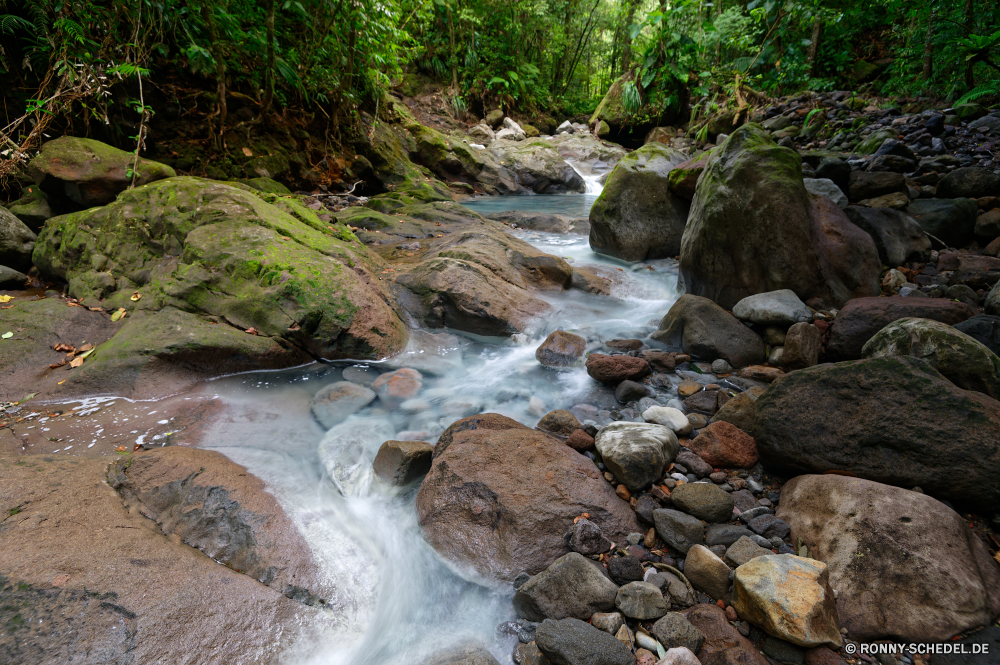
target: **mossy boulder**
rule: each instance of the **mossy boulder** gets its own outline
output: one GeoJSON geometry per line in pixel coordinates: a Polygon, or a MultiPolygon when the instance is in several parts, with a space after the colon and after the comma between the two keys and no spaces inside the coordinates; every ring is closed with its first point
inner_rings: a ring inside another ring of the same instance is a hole
{"type": "Polygon", "coordinates": [[[864,358],[876,358],[898,356],[910,356],[926,360],[929,364],[959,387],[983,393],[995,399],[1000,398],[1000,358],[980,342],[949,325],[931,319],[905,318],[890,323],[867,342],[863,348],[864,358]]]}
{"type": "Polygon", "coordinates": [[[884,141],[888,139],[899,139],[899,132],[891,128],[884,128],[874,132],[860,142],[856,148],[857,152],[863,154],[874,154],[881,146],[884,141]]]}
{"type": "Polygon", "coordinates": [[[257,192],[251,188],[187,177],[165,179],[125,192],[111,205],[50,219],[34,249],[33,259],[44,276],[68,281],[70,294],[90,304],[124,308],[131,314],[156,312],[168,308],[208,317],[242,330],[254,329],[258,334],[325,358],[381,358],[398,351],[406,342],[406,330],[390,306],[376,276],[381,264],[343,226],[331,228],[293,198],[257,192]],[[135,291],[142,297],[133,301],[135,291]]]}
{"type": "Polygon", "coordinates": [[[48,219],[52,217],[53,213],[47,197],[39,187],[35,186],[27,189],[23,196],[9,205],[8,210],[36,234],[48,219]]]}
{"type": "Polygon", "coordinates": [[[717,150],[699,179],[681,244],[680,273],[688,292],[709,298],[728,310],[746,296],[789,288],[803,301],[817,296],[837,307],[854,297],[878,295],[880,264],[876,247],[870,236],[850,222],[842,210],[825,197],[809,195],[803,183],[801,160],[796,151],[778,146],[758,124],[747,124],[737,129],[717,150]]]}
{"type": "Polygon", "coordinates": [[[20,220],[5,208],[0,207],[0,265],[17,271],[26,272],[30,270],[32,253],[36,240],[36,235],[20,220]]]}
{"type": "Polygon", "coordinates": [[[957,116],[962,120],[966,122],[971,122],[988,114],[987,110],[979,104],[973,103],[967,103],[955,107],[950,113],[957,116]]]}
{"type": "Polygon", "coordinates": [[[502,167],[515,176],[519,184],[536,193],[547,194],[585,191],[585,183],[581,176],[571,167],[550,143],[542,139],[537,138],[520,141],[509,141],[499,140],[492,143],[489,151],[502,167]]]}
{"type": "MultiPolygon", "coordinates": [[[[614,81],[590,118],[588,123],[591,128],[599,127],[602,121],[606,123],[609,130],[604,138],[623,144],[637,147],[643,144],[645,135],[653,128],[657,126],[674,124],[679,119],[681,104],[666,106],[652,112],[646,106],[633,115],[625,109],[622,99],[623,90],[626,84],[633,81],[634,76],[630,71],[614,81]]],[[[686,97],[686,91],[678,88],[674,93],[681,98],[686,97]]]]}
{"type": "Polygon", "coordinates": [[[1000,402],[980,393],[959,388],[922,359],[910,357],[887,357],[820,365],[786,374],[776,380],[755,403],[754,436],[764,466],[789,478],[805,473],[846,472],[866,479],[907,488],[919,486],[932,497],[946,499],[983,515],[1000,509],[1000,485],[995,481],[1000,471],[1000,402]]]}
{"type": "Polygon", "coordinates": [[[252,188],[253,189],[264,193],[284,195],[290,195],[291,191],[284,185],[268,177],[249,178],[237,181],[252,188]]]}
{"type": "Polygon", "coordinates": [[[648,144],[629,154],[616,164],[607,179],[603,190],[590,211],[590,246],[596,252],[629,261],[649,260],[673,257],[679,254],[681,239],[687,219],[689,202],[668,189],[668,180],[671,170],[686,159],[684,154],[661,143],[648,144]]]}
{"type": "Polygon", "coordinates": [[[66,136],[44,143],[38,155],[29,162],[28,173],[48,196],[50,203],[58,213],[105,205],[114,201],[117,195],[133,185],[142,185],[176,175],[171,167],[146,159],[136,159],[135,155],[91,139],[66,136]]]}

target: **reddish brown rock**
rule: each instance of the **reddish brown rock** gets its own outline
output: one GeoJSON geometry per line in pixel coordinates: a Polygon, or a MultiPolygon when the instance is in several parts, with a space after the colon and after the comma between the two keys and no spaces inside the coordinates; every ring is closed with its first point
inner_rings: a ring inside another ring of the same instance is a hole
{"type": "Polygon", "coordinates": [[[536,425],[536,429],[563,438],[570,436],[574,432],[579,430],[583,426],[571,412],[564,410],[554,410],[544,415],[536,425]]]}
{"type": "Polygon", "coordinates": [[[763,382],[770,383],[785,374],[781,369],[762,365],[753,365],[744,367],[737,371],[736,375],[741,378],[749,379],[763,382]]]}
{"type": "Polygon", "coordinates": [[[822,336],[818,328],[809,323],[801,322],[791,326],[787,332],[781,358],[782,369],[786,371],[792,371],[809,367],[817,364],[822,350],[822,336]]]}
{"type": "Polygon", "coordinates": [[[688,621],[704,634],[706,638],[696,656],[702,665],[769,665],[768,659],[754,647],[752,642],[741,634],[729,623],[725,610],[713,604],[697,604],[682,613],[688,621]]]}
{"type": "Polygon", "coordinates": [[[576,450],[582,452],[590,449],[594,447],[595,439],[582,429],[577,429],[567,438],[566,443],[567,445],[576,450]]]}
{"type": "Polygon", "coordinates": [[[573,365],[582,357],[586,349],[586,340],[581,336],[563,331],[555,331],[548,336],[535,352],[535,356],[539,363],[548,367],[564,367],[573,365]]]}
{"type": "Polygon", "coordinates": [[[583,512],[613,542],[624,542],[628,534],[642,530],[628,503],[618,498],[592,461],[552,437],[497,414],[484,414],[457,421],[442,434],[436,446],[432,468],[422,483],[415,503],[424,538],[441,554],[458,565],[471,568],[486,578],[509,581],[521,572],[537,573],[569,551],[563,536],[583,512]]]}
{"type": "Polygon", "coordinates": [[[840,311],[831,326],[824,361],[837,361],[861,358],[864,344],[889,323],[904,318],[925,318],[952,325],[959,323],[977,314],[975,309],[966,304],[938,298],[917,298],[894,296],[851,299],[840,311]]]}
{"type": "Polygon", "coordinates": [[[638,380],[650,374],[650,365],[645,359],[623,355],[613,356],[595,353],[588,356],[586,362],[586,368],[589,375],[600,383],[617,384],[625,380],[638,380]]]}
{"type": "Polygon", "coordinates": [[[675,354],[656,350],[648,350],[640,352],[639,357],[643,358],[649,363],[652,370],[656,372],[674,372],[676,365],[675,354]]]}
{"type": "Polygon", "coordinates": [[[409,368],[403,368],[379,376],[373,384],[373,388],[381,400],[391,405],[397,405],[401,402],[416,396],[422,386],[422,375],[417,370],[409,368]]]}
{"type": "Polygon", "coordinates": [[[688,443],[688,447],[713,467],[722,468],[750,468],[757,462],[758,454],[754,438],[728,422],[720,420],[711,423],[701,431],[697,437],[688,443]]]}
{"type": "Polygon", "coordinates": [[[727,392],[719,390],[706,390],[696,393],[684,400],[685,408],[689,411],[699,412],[710,415],[715,414],[730,398],[727,392]]]}
{"type": "Polygon", "coordinates": [[[835,652],[827,647],[818,647],[810,649],[805,652],[805,665],[846,665],[846,661],[835,652]]]}

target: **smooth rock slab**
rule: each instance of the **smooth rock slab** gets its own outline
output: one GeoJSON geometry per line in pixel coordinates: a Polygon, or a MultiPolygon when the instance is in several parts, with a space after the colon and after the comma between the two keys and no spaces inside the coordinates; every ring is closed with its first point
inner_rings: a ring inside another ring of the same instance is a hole
{"type": "Polygon", "coordinates": [[[561,557],[521,586],[514,594],[513,605],[518,615],[530,621],[542,621],[546,619],[561,619],[569,617],[587,620],[596,612],[611,610],[615,607],[618,586],[599,571],[599,566],[578,553],[572,552],[561,557]]]}
{"type": "Polygon", "coordinates": [[[803,539],[811,554],[827,563],[830,583],[839,592],[837,602],[841,623],[855,640],[943,641],[976,626],[989,624],[1000,612],[1000,566],[959,514],[927,495],[862,479],[833,475],[802,475],[783,485],[777,515],[791,525],[793,537],[803,539]]]}
{"type": "Polygon", "coordinates": [[[812,312],[798,297],[790,288],[774,291],[752,295],[742,299],[733,308],[733,314],[739,319],[763,325],[789,325],[801,322],[807,322],[812,320],[812,312]]]}
{"type": "Polygon", "coordinates": [[[569,618],[556,621],[547,618],[536,630],[536,645],[552,665],[635,665],[635,660],[630,649],[614,637],[578,619],[569,618]]]}
{"type": "Polygon", "coordinates": [[[763,548],[756,543],[748,536],[744,536],[728,547],[722,561],[733,568],[737,568],[754,558],[767,555],[774,554],[771,550],[763,548]]]}
{"type": "Polygon", "coordinates": [[[604,463],[617,479],[632,491],[637,491],[646,487],[661,476],[666,465],[675,458],[680,448],[677,437],[671,429],[662,425],[625,422],[614,422],[602,428],[595,439],[595,447],[601,455],[604,463]]]}
{"type": "Polygon", "coordinates": [[[835,600],[829,583],[827,565],[819,561],[786,554],[762,556],[755,558],[736,569],[733,581],[733,606],[740,617],[758,626],[771,635],[804,647],[830,646],[837,649],[843,644],[835,600]]]}
{"type": "Polygon", "coordinates": [[[671,494],[671,499],[674,505],[681,510],[709,522],[727,522],[731,517],[734,506],[734,501],[730,494],[721,489],[713,483],[687,483],[677,486],[671,494]]]}
{"type": "Polygon", "coordinates": [[[653,510],[653,517],[657,534],[672,548],[682,553],[687,553],[693,545],[704,543],[704,527],[698,518],[676,510],[668,509],[653,510]]]}

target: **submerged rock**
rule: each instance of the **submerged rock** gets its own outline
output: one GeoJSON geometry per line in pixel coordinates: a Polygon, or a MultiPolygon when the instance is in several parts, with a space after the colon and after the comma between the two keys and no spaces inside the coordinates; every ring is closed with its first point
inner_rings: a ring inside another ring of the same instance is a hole
{"type": "Polygon", "coordinates": [[[368,388],[346,381],[341,381],[329,385],[321,389],[310,403],[310,408],[314,416],[325,428],[329,429],[342,422],[349,416],[371,403],[376,397],[376,393],[368,388]]]}
{"type": "Polygon", "coordinates": [[[569,551],[563,536],[583,512],[614,542],[624,542],[627,535],[641,529],[628,503],[617,497],[592,461],[556,439],[497,414],[485,414],[460,420],[447,429],[436,444],[432,468],[421,485],[416,502],[418,518],[425,538],[441,555],[490,579],[511,580],[524,570],[535,574],[569,551]]]}

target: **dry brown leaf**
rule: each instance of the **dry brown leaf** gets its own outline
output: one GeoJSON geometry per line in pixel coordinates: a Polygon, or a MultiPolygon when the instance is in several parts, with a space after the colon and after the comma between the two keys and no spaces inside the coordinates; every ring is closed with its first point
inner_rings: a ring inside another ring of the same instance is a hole
{"type": "Polygon", "coordinates": [[[63,343],[58,343],[52,347],[54,351],[72,353],[76,351],[75,347],[71,345],[63,343]]]}
{"type": "Polygon", "coordinates": [[[252,157],[253,153],[251,149],[247,147],[243,147],[242,150],[243,154],[248,157],[252,157]]]}
{"type": "Polygon", "coordinates": [[[80,366],[83,364],[84,360],[83,358],[74,358],[69,364],[71,368],[75,368],[80,366]]]}
{"type": "Polygon", "coordinates": [[[94,348],[94,346],[93,345],[89,343],[85,343],[76,350],[77,354],[82,353],[90,350],[94,348]]]}
{"type": "Polygon", "coordinates": [[[260,334],[258,332],[255,328],[251,327],[245,331],[245,332],[252,335],[256,335],[260,334]]]}

